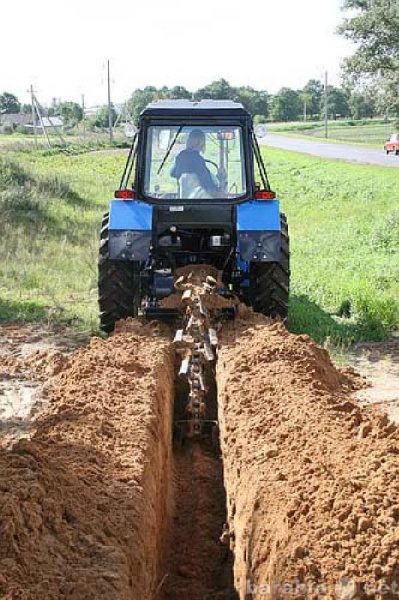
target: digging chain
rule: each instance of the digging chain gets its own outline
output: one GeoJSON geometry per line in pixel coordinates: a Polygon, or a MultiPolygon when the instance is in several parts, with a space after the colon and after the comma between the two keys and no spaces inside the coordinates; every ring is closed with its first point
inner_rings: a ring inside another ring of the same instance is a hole
{"type": "Polygon", "coordinates": [[[211,326],[210,315],[203,301],[204,296],[215,293],[217,282],[213,277],[207,276],[205,281],[199,284],[191,281],[189,277],[181,277],[176,281],[175,288],[182,292],[182,303],[185,308],[184,325],[183,329],[177,330],[174,340],[177,350],[182,356],[182,362],[179,374],[187,377],[189,385],[189,399],[185,410],[189,415],[189,420],[180,422],[187,424],[187,437],[193,437],[201,435],[206,418],[206,379],[205,375],[206,363],[215,360],[218,342],[216,332],[211,326]]]}

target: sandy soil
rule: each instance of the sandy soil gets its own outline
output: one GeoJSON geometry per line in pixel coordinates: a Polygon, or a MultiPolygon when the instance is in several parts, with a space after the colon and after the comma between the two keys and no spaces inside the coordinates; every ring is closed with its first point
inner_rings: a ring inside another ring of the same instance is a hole
{"type": "MultiPolygon", "coordinates": [[[[162,562],[171,507],[171,445],[173,390],[173,354],[169,340],[155,328],[133,325],[128,332],[122,331],[105,341],[97,338],[65,360],[49,386],[46,405],[34,421],[35,431],[29,440],[21,439],[0,452],[0,597],[5,600],[52,600],[64,598],[80,600],[154,598],[163,572],[162,562]]],[[[46,368],[33,369],[39,378],[50,376],[46,368]]]]}
{"type": "Polygon", "coordinates": [[[247,600],[269,598],[396,598],[390,587],[399,577],[399,459],[398,428],[387,419],[385,409],[393,410],[397,396],[397,341],[356,347],[351,363],[363,374],[373,376],[370,388],[353,370],[334,368],[326,351],[316,346],[307,336],[291,336],[283,326],[241,308],[239,318],[222,326],[217,375],[222,460],[204,443],[172,448],[173,407],[177,386],[170,328],[153,324],[143,325],[133,320],[120,324],[115,335],[106,340],[95,338],[83,346],[85,339],[62,331],[54,335],[36,328],[4,326],[0,328],[0,600],[247,600]],[[382,584],[388,587],[383,595],[377,591],[382,584]]]}
{"type": "Polygon", "coordinates": [[[61,328],[57,330],[44,328],[40,326],[0,325],[0,430],[2,434],[0,440],[0,446],[4,447],[22,438],[30,438],[34,431],[34,418],[47,404],[47,383],[49,379],[61,371],[72,351],[86,343],[89,339],[87,334],[61,328]]]}
{"type": "Polygon", "coordinates": [[[399,424],[399,336],[386,342],[377,342],[359,343],[352,352],[349,358],[350,364],[358,371],[368,379],[370,385],[358,393],[357,397],[361,400],[381,406],[387,413],[390,419],[399,424]]]}
{"type": "Polygon", "coordinates": [[[290,593],[302,598],[380,597],[374,590],[387,585],[384,599],[397,597],[391,587],[399,579],[399,458],[398,429],[379,408],[363,406],[353,396],[353,391],[362,387],[363,381],[351,370],[338,370],[332,364],[326,351],[318,347],[306,336],[291,336],[281,324],[269,324],[260,316],[247,314],[224,328],[218,364],[219,417],[227,494],[231,544],[235,554],[235,583],[240,599],[283,598],[290,593]]]}

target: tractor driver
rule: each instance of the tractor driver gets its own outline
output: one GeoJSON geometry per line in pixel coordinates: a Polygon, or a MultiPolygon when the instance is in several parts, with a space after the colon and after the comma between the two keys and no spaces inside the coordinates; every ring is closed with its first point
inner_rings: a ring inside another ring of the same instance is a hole
{"type": "Polygon", "coordinates": [[[215,183],[203,157],[201,155],[205,148],[205,135],[203,131],[199,129],[193,129],[188,136],[186,144],[186,149],[182,150],[176,157],[174,166],[171,171],[171,176],[175,178],[179,181],[181,176],[186,173],[196,175],[199,185],[210,197],[214,197],[220,191],[215,183]]]}

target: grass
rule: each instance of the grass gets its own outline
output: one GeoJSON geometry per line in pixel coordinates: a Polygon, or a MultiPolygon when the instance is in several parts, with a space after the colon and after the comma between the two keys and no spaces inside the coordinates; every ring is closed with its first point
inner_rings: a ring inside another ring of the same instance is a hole
{"type": "MultiPolygon", "coordinates": [[[[363,121],[328,121],[328,140],[351,144],[359,144],[374,147],[382,148],[384,142],[394,130],[394,124],[380,120],[365,120],[363,121]]],[[[267,129],[271,132],[289,133],[291,135],[299,135],[319,139],[325,139],[325,127],[323,121],[313,121],[305,123],[304,121],[292,123],[280,123],[268,125],[267,129]]]]}
{"type": "Polygon", "coordinates": [[[289,220],[292,252],[292,300],[289,325],[292,330],[298,332],[306,331],[319,341],[329,338],[335,343],[349,344],[358,339],[382,339],[391,331],[399,328],[399,221],[397,203],[397,173],[384,167],[362,166],[313,158],[304,155],[264,149],[272,184],[276,189],[289,220]]]}
{"type": "MultiPolygon", "coordinates": [[[[399,212],[397,205],[397,175],[392,168],[353,165],[272,149],[262,148],[272,185],[277,191],[289,220],[292,251],[292,291],[289,324],[291,331],[308,333],[318,341],[335,346],[346,346],[359,339],[382,339],[399,327],[399,212]]],[[[3,217],[0,224],[0,320],[59,321],[93,329],[97,329],[97,251],[101,217],[122,173],[126,152],[117,151],[73,155],[13,152],[0,156],[0,206],[3,217]]]]}
{"type": "Polygon", "coordinates": [[[98,234],[101,217],[121,172],[124,161],[124,155],[96,155],[92,153],[75,156],[58,155],[44,156],[39,153],[13,153],[11,158],[0,157],[0,208],[3,218],[0,223],[0,320],[8,320],[12,317],[28,321],[36,320],[37,313],[30,308],[32,303],[44,310],[46,320],[63,321],[93,328],[97,328],[97,310],[96,303],[98,234]]]}

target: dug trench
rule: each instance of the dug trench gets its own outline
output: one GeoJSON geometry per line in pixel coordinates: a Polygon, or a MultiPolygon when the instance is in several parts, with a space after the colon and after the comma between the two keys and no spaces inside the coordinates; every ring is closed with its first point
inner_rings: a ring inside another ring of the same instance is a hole
{"type": "Polygon", "coordinates": [[[187,600],[289,598],[397,598],[394,583],[399,581],[399,455],[398,428],[374,407],[364,408],[352,396],[363,383],[353,371],[335,369],[326,352],[307,337],[289,334],[284,327],[240,306],[236,320],[222,326],[216,377],[217,386],[209,398],[209,410],[219,414],[221,459],[207,442],[173,447],[172,424],[184,392],[175,383],[175,358],[169,329],[153,324],[142,325],[135,320],[120,324],[115,334],[106,340],[96,338],[65,361],[61,372],[48,383],[48,404],[36,418],[33,435],[0,451],[0,597],[9,600],[187,600]]]}
{"type": "MultiPolygon", "coordinates": [[[[115,334],[106,340],[93,338],[89,344],[63,360],[57,355],[57,375],[46,382],[46,403],[29,428],[22,427],[23,435],[7,436],[5,422],[1,432],[0,471],[0,599],[5,600],[41,600],[66,598],[77,600],[147,600],[227,598],[233,581],[230,547],[219,540],[226,520],[226,502],[221,461],[210,443],[173,445],[174,405],[177,415],[187,400],[187,391],[180,380],[175,387],[176,362],[170,329],[155,323],[144,325],[134,319],[118,325],[115,334]]],[[[53,367],[54,354],[42,351],[29,357],[1,356],[0,363],[1,376],[23,376],[32,365],[39,368],[38,378],[43,380],[53,367]]],[[[214,387],[209,399],[208,413],[216,420],[216,395],[214,387]]]]}

